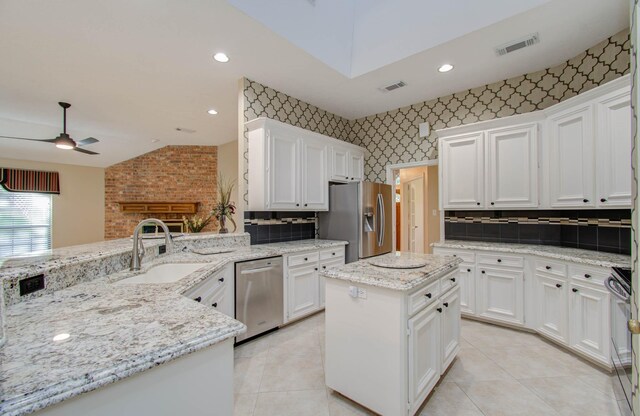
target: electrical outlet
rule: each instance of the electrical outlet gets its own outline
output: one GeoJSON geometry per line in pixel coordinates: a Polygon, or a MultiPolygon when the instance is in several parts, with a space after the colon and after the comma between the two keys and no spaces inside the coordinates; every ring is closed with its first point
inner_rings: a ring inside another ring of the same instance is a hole
{"type": "Polygon", "coordinates": [[[365,299],[367,298],[367,293],[366,289],[358,288],[358,298],[365,299]]]}
{"type": "Polygon", "coordinates": [[[349,286],[349,295],[353,298],[357,298],[359,294],[359,290],[357,287],[353,286],[349,286]]]}
{"type": "Polygon", "coordinates": [[[44,274],[39,274],[19,281],[20,296],[22,296],[44,289],[45,285],[44,274]]]}
{"type": "Polygon", "coordinates": [[[163,244],[158,247],[158,253],[159,255],[167,253],[166,252],[166,246],[167,245],[163,244]]]}

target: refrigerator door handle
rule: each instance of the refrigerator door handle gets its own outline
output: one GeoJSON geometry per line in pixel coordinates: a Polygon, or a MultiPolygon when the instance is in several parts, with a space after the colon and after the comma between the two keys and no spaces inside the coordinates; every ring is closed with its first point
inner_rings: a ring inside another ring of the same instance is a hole
{"type": "Polygon", "coordinates": [[[379,247],[383,245],[384,239],[384,203],[382,195],[380,192],[377,196],[377,208],[379,220],[380,224],[378,230],[378,240],[377,242],[379,247]]]}

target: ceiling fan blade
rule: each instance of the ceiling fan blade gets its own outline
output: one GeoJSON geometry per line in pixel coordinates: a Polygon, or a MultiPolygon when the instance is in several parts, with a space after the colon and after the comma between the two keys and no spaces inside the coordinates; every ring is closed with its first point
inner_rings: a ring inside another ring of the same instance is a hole
{"type": "Polygon", "coordinates": [[[77,146],[84,146],[99,142],[99,140],[92,137],[90,137],[83,140],[77,142],[77,146]]]}
{"type": "Polygon", "coordinates": [[[97,155],[100,154],[92,151],[87,150],[77,147],[76,147],[72,149],[75,151],[76,151],[87,154],[92,155],[97,155]]]}
{"type": "Polygon", "coordinates": [[[0,136],[0,138],[14,139],[21,140],[33,141],[42,142],[47,142],[51,143],[55,142],[55,139],[37,139],[27,138],[8,136],[0,136]]]}

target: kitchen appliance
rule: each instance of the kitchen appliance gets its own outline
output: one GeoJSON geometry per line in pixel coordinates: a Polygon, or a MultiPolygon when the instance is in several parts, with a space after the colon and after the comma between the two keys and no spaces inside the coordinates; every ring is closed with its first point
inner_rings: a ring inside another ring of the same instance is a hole
{"type": "Polygon", "coordinates": [[[276,328],[283,324],[284,320],[283,279],[283,264],[282,257],[272,257],[249,261],[235,263],[235,318],[244,323],[247,327],[246,333],[236,336],[236,343],[244,341],[276,328]]]}
{"type": "Polygon", "coordinates": [[[631,290],[631,269],[625,268],[613,267],[611,275],[605,281],[605,285],[612,295],[611,302],[611,356],[613,365],[617,374],[621,389],[614,389],[622,415],[631,415],[633,386],[632,379],[632,344],[631,333],[626,325],[631,318],[631,306],[630,302],[631,290]]]}
{"type": "Polygon", "coordinates": [[[324,239],[345,240],[349,242],[346,248],[345,259],[346,263],[354,262],[361,258],[365,258],[392,252],[392,185],[368,182],[353,182],[345,184],[331,184],[329,188],[329,211],[318,213],[319,223],[319,237],[324,239]]]}

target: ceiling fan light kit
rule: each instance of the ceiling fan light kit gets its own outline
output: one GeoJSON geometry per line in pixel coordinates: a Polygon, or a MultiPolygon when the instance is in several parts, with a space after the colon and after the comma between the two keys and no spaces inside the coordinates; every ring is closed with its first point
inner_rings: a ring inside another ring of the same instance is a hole
{"type": "Polygon", "coordinates": [[[71,104],[64,102],[57,102],[63,109],[63,131],[59,136],[54,139],[38,139],[9,136],[0,136],[2,138],[33,141],[50,143],[54,143],[57,148],[65,150],[73,150],[90,155],[96,155],[99,153],[80,148],[83,146],[98,142],[98,140],[92,137],[87,138],[78,142],[72,139],[66,132],[66,110],[71,107],[71,104]]]}

